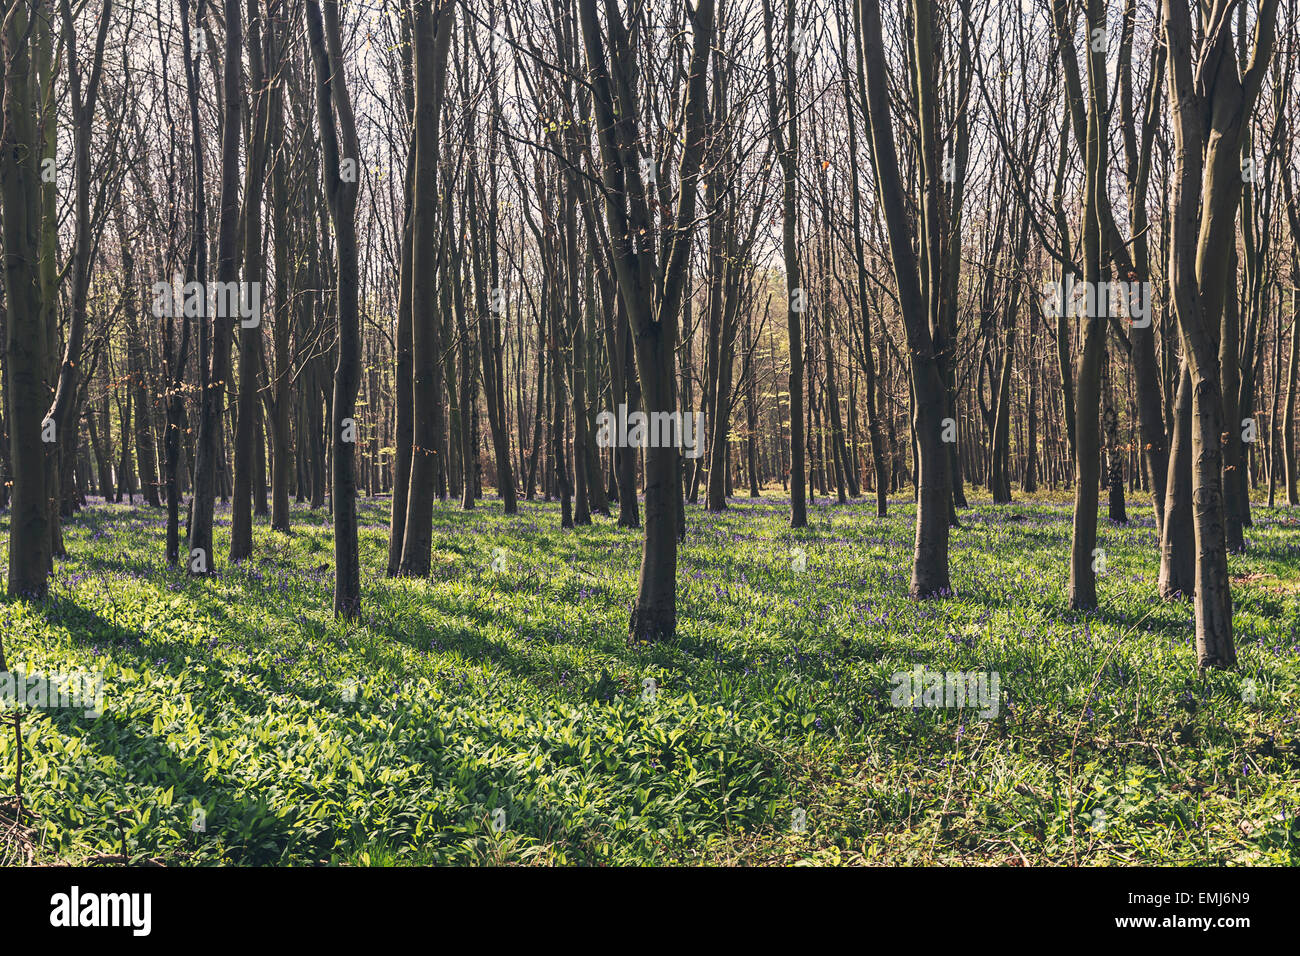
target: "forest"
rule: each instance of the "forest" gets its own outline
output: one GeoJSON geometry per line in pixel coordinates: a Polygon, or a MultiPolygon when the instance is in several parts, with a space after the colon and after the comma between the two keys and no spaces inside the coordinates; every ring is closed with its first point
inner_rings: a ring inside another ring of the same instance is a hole
{"type": "Polygon", "coordinates": [[[0,562],[0,865],[1295,865],[1300,862],[1300,397],[1300,6],[1284,0],[0,0],[3,106],[0,140],[0,562]]]}

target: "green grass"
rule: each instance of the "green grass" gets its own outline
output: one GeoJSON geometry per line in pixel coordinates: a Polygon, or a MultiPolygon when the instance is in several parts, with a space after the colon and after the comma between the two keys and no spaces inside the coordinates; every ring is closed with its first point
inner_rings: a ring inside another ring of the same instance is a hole
{"type": "MultiPolygon", "coordinates": [[[[24,718],[24,799],[40,818],[41,856],[77,862],[120,850],[174,864],[691,863],[1296,864],[1300,845],[1300,535],[1295,512],[1257,510],[1248,554],[1231,556],[1239,666],[1234,673],[1197,674],[1190,605],[1158,599],[1156,538],[1148,510],[1131,501],[1135,522],[1099,532],[1108,559],[1096,615],[1064,611],[1071,514],[1061,503],[975,504],[951,539],[953,598],[916,604],[907,599],[914,510],[900,499],[882,522],[871,504],[811,507],[809,529],[789,531],[782,502],[737,500],[723,517],[691,507],[679,567],[678,638],[668,646],[628,647],[625,626],[635,590],[641,537],[599,517],[595,526],[561,533],[557,505],[526,503],[510,518],[492,501],[467,514],[448,503],[435,508],[435,571],[428,581],[386,579],[387,501],[362,503],[363,619],[349,626],[331,618],[332,540],[326,514],[295,509],[292,536],[255,526],[255,558],[234,568],[226,560],[229,510],[218,513],[216,578],[199,582],[164,567],[161,511],[102,505],[83,510],[65,529],[69,558],[58,563],[49,600],[0,602],[0,630],[11,669],[104,672],[104,715],[50,709],[24,718]],[[983,720],[971,710],[891,707],[891,674],[921,665],[930,669],[999,672],[1002,701],[996,718],[983,720]],[[190,831],[197,807],[206,812],[206,832],[190,831]]],[[[12,794],[16,753],[12,727],[0,737],[0,792],[12,794]]],[[[0,555],[7,554],[7,515],[0,519],[0,555]]]]}

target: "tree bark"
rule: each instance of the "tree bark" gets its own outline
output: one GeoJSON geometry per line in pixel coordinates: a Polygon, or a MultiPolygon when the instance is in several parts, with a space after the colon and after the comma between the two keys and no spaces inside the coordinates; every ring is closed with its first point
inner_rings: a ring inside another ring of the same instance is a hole
{"type": "MultiPolygon", "coordinates": [[[[222,454],[222,414],[226,383],[229,378],[231,341],[235,318],[220,313],[229,309],[218,309],[218,314],[211,317],[212,331],[209,354],[205,355],[209,339],[206,329],[200,327],[200,367],[208,369],[200,384],[200,416],[189,533],[190,573],[203,576],[214,571],[213,532],[214,499],[222,454]]],[[[238,0],[224,0],[226,35],[224,58],[224,121],[221,145],[221,178],[216,280],[224,290],[238,281],[239,171],[239,150],[242,127],[242,16],[238,0]]]]}
{"type": "MultiPolygon", "coordinates": [[[[889,110],[888,69],[884,53],[878,0],[858,0],[855,12],[864,62],[866,104],[876,173],[877,195],[884,215],[910,357],[917,456],[917,523],[910,593],[914,599],[949,595],[948,541],[952,503],[949,479],[949,452],[942,438],[942,421],[947,404],[935,338],[939,319],[937,273],[918,268],[889,110]],[[923,281],[929,284],[930,300],[923,295],[923,281]]],[[[912,0],[915,84],[922,142],[922,189],[933,197],[938,180],[931,36],[932,10],[929,0],[912,0]]],[[[923,219],[939,214],[933,203],[923,203],[923,219]]],[[[937,226],[932,222],[925,224],[926,237],[932,237],[937,226]]]]}
{"type": "Polygon", "coordinates": [[[337,288],[336,298],[338,354],[331,407],[332,443],[332,500],[335,567],[334,616],[352,619],[359,614],[361,604],[357,522],[355,460],[358,429],[354,419],[360,372],[360,329],[358,305],[359,278],[355,218],[361,157],[351,102],[346,85],[337,0],[325,0],[323,23],[318,0],[308,0],[306,10],[307,28],[316,74],[318,120],[324,156],[323,168],[327,201],[334,226],[337,288]],[[351,176],[347,176],[343,163],[350,163],[351,176]]]}
{"type": "Polygon", "coordinates": [[[433,287],[435,252],[439,239],[436,221],[439,152],[438,130],[445,87],[450,36],[454,25],[454,4],[442,2],[435,13],[429,0],[416,2],[414,19],[415,123],[416,172],[411,206],[413,267],[411,279],[413,436],[407,506],[399,572],[406,576],[426,577],[431,566],[433,493],[440,489],[445,496],[445,486],[438,476],[443,426],[438,297],[433,287]]]}
{"type": "MultiPolygon", "coordinates": [[[[41,223],[38,149],[34,98],[31,86],[31,24],[26,3],[18,3],[8,12],[3,37],[4,68],[3,139],[0,144],[0,197],[3,201],[3,236],[6,316],[6,385],[12,483],[7,586],[10,597],[45,598],[52,564],[50,524],[42,425],[48,405],[44,379],[47,341],[38,262],[41,223]]],[[[0,645],[0,667],[3,663],[3,649],[0,645]]]]}

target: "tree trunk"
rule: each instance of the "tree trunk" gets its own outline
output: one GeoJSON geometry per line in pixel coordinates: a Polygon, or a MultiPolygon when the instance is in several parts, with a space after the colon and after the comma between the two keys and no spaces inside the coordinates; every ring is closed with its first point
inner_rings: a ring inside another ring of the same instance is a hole
{"type": "MultiPolygon", "coordinates": [[[[189,533],[189,569],[192,574],[205,575],[214,571],[213,534],[214,499],[222,452],[222,414],[226,382],[229,378],[231,341],[235,318],[221,313],[229,311],[229,302],[211,318],[212,332],[209,356],[207,329],[200,327],[200,364],[207,374],[201,377],[200,416],[189,533]]],[[[238,0],[224,0],[226,39],[224,55],[224,122],[221,145],[221,178],[216,277],[221,289],[228,289],[238,281],[239,171],[239,149],[242,126],[242,16],[238,0]]],[[[201,323],[206,324],[206,305],[201,323]]]]}
{"type": "MultiPolygon", "coordinates": [[[[855,12],[863,57],[866,101],[879,200],[884,216],[911,362],[910,384],[913,391],[917,473],[917,524],[910,594],[915,599],[949,594],[948,541],[952,503],[949,476],[949,453],[942,435],[946,398],[935,340],[939,318],[937,271],[920,269],[915,255],[889,109],[888,73],[883,44],[878,0],[858,0],[855,12]],[[923,294],[923,281],[931,294],[928,301],[923,294]]],[[[931,198],[923,206],[924,229],[922,247],[931,242],[930,251],[937,257],[938,249],[932,244],[938,211],[933,202],[939,176],[935,117],[931,6],[928,0],[912,0],[911,9],[914,20],[914,64],[922,147],[922,188],[931,198]]]]}
{"type": "Polygon", "coordinates": [[[238,386],[238,412],[235,440],[230,558],[232,562],[246,559],[252,552],[253,472],[257,458],[255,447],[258,440],[259,385],[261,325],[261,286],[264,276],[262,240],[262,194],[265,178],[269,101],[265,87],[260,8],[256,0],[248,0],[248,54],[250,84],[255,93],[252,115],[244,194],[244,239],[245,278],[256,313],[248,318],[241,317],[239,339],[238,386]]]}
{"type": "Polygon", "coordinates": [[[1270,59],[1277,8],[1276,0],[1262,0],[1257,13],[1254,49],[1246,72],[1239,76],[1232,16],[1233,0],[1212,0],[1206,21],[1220,26],[1195,41],[1186,0],[1162,0],[1176,166],[1172,188],[1169,287],[1191,373],[1193,393],[1192,455],[1194,460],[1192,487],[1196,549],[1196,638],[1199,666],[1227,668],[1235,665],[1222,481],[1222,407],[1219,348],[1229,261],[1229,245],[1235,242],[1235,221],[1242,189],[1240,157],[1244,131],[1270,59]]]}
{"type": "Polygon", "coordinates": [[[808,299],[800,281],[799,251],[797,241],[798,209],[797,204],[798,174],[798,118],[794,3],[787,0],[784,19],[785,47],[783,84],[778,93],[774,46],[771,0],[763,0],[763,14],[771,132],[781,164],[782,176],[782,245],[786,283],[789,368],[788,383],[790,422],[790,465],[789,486],[792,529],[807,526],[804,414],[804,354],[802,336],[802,316],[808,299]],[[783,122],[781,112],[783,106],[785,114],[783,122]]]}
{"type": "MultiPolygon", "coordinates": [[[[33,92],[31,88],[30,22],[26,3],[18,3],[9,11],[3,35],[4,74],[3,131],[0,159],[0,197],[3,201],[3,233],[6,317],[6,385],[12,482],[7,586],[10,597],[45,598],[52,564],[49,507],[46,485],[45,446],[42,441],[43,422],[49,401],[44,379],[47,342],[39,272],[40,212],[39,157],[33,92]]],[[[0,668],[4,665],[0,646],[0,668]]]]}
{"type": "Polygon", "coordinates": [[[1300,277],[1295,277],[1291,293],[1291,306],[1292,316],[1285,407],[1283,415],[1283,438],[1287,503],[1293,507],[1300,503],[1297,493],[1297,487],[1300,482],[1300,475],[1297,475],[1295,413],[1297,385],[1297,377],[1300,372],[1300,277]]]}
{"type": "Polygon", "coordinates": [[[308,0],[306,9],[307,29],[316,74],[318,119],[324,156],[325,188],[335,236],[337,291],[336,297],[338,354],[331,411],[333,449],[331,499],[333,513],[335,570],[334,616],[352,619],[360,612],[360,578],[356,505],[355,457],[358,429],[353,418],[360,376],[360,327],[358,305],[359,278],[355,218],[358,187],[356,174],[362,159],[350,99],[346,85],[337,0],[325,0],[323,24],[318,0],[308,0]]]}
{"type": "Polygon", "coordinates": [[[439,238],[436,222],[439,151],[438,134],[451,33],[454,25],[454,5],[442,5],[435,17],[429,0],[422,0],[415,5],[414,34],[416,172],[412,205],[412,257],[419,267],[413,266],[411,295],[413,374],[412,378],[413,436],[407,510],[399,571],[406,576],[427,577],[431,563],[433,495],[436,487],[445,494],[445,485],[439,477],[439,452],[443,430],[438,297],[433,287],[433,263],[439,238]]]}
{"type": "MultiPolygon", "coordinates": [[[[606,57],[606,37],[600,29],[595,0],[578,0],[600,147],[608,235],[621,298],[627,310],[646,413],[676,413],[674,358],[696,207],[698,178],[704,152],[705,104],[714,19],[714,0],[700,0],[694,9],[684,8],[692,27],[692,46],[685,83],[683,152],[680,159],[678,208],[666,245],[661,282],[653,243],[644,239],[654,231],[640,164],[635,50],[621,15],[614,6],[606,19],[610,54],[606,57]]],[[[661,443],[646,450],[646,520],[637,600],[629,622],[629,635],[633,641],[659,641],[675,635],[677,544],[682,504],[678,449],[661,443]]]]}

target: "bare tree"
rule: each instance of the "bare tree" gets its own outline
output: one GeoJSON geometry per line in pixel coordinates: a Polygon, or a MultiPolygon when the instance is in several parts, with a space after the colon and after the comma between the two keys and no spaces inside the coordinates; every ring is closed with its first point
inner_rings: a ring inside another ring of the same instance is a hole
{"type": "MultiPolygon", "coordinates": [[[[714,0],[699,0],[695,8],[682,4],[693,36],[684,103],[684,144],[678,170],[679,196],[676,214],[663,239],[662,261],[656,248],[648,200],[658,198],[648,191],[641,169],[636,51],[617,2],[607,3],[605,27],[602,31],[594,0],[578,0],[601,154],[605,215],[620,298],[629,318],[635,342],[636,364],[647,414],[677,413],[674,360],[704,147],[707,77],[714,24],[714,0]]],[[[628,626],[633,640],[654,641],[672,637],[676,627],[676,582],[678,510],[681,506],[678,449],[661,445],[646,450],[645,525],[637,601],[628,626]]]]}
{"type": "MultiPolygon", "coordinates": [[[[49,506],[45,484],[45,449],[42,436],[46,399],[46,334],[38,262],[40,226],[40,178],[35,101],[32,88],[32,4],[27,0],[12,0],[2,6],[4,64],[3,138],[0,142],[0,197],[3,201],[3,239],[6,310],[5,367],[12,487],[7,587],[10,596],[45,598],[52,563],[49,506]]],[[[0,669],[5,669],[0,646],[0,669]]]]}
{"type": "Polygon", "coordinates": [[[1241,32],[1246,29],[1245,12],[1232,0],[1215,0],[1202,8],[1202,29],[1195,41],[1187,0],[1162,0],[1176,166],[1172,195],[1169,285],[1191,377],[1192,403],[1192,493],[1196,555],[1195,608],[1197,657],[1202,668],[1235,666],[1236,656],[1232,633],[1232,602],[1228,576],[1221,461],[1223,431],[1220,362],[1220,326],[1228,281],[1229,244],[1235,242],[1235,221],[1242,190],[1240,157],[1246,124],[1262,84],[1272,50],[1277,0],[1261,0],[1256,17],[1253,50],[1244,72],[1239,69],[1232,18],[1237,15],[1241,32]]]}
{"type": "MultiPolygon", "coordinates": [[[[190,573],[203,575],[214,570],[213,537],[213,513],[219,462],[224,460],[222,434],[225,387],[230,374],[231,342],[237,314],[231,314],[229,295],[224,306],[211,317],[212,331],[210,338],[205,327],[199,329],[200,413],[189,536],[190,573]]],[[[242,127],[242,16],[238,0],[224,0],[225,38],[223,73],[224,112],[221,145],[221,174],[216,279],[220,290],[236,289],[239,275],[238,251],[240,147],[242,127]]]]}
{"type": "Polygon", "coordinates": [[[325,0],[323,21],[318,0],[306,0],[307,32],[315,68],[317,113],[324,156],[323,170],[326,196],[334,228],[337,289],[336,297],[338,353],[331,407],[332,460],[331,502],[334,525],[335,580],[334,613],[338,617],[355,618],[360,610],[360,592],[355,463],[358,430],[354,419],[360,372],[360,325],[358,307],[359,272],[355,220],[360,152],[352,106],[347,88],[337,0],[325,0]]]}
{"type": "Polygon", "coordinates": [[[450,39],[454,26],[454,3],[441,0],[435,14],[430,0],[416,0],[413,22],[415,94],[415,174],[413,178],[411,253],[414,260],[411,283],[414,430],[400,566],[402,575],[425,576],[431,565],[432,503],[436,482],[441,495],[445,496],[445,485],[438,479],[443,430],[440,321],[438,300],[433,285],[434,248],[438,243],[436,192],[439,160],[438,126],[442,110],[450,39]]]}
{"type": "Polygon", "coordinates": [[[941,336],[939,301],[942,271],[939,265],[937,196],[941,172],[937,150],[931,0],[911,0],[909,8],[913,20],[912,83],[915,93],[921,143],[922,185],[920,235],[921,263],[914,250],[914,238],[908,215],[890,111],[889,72],[883,44],[879,0],[856,0],[855,17],[861,52],[878,199],[885,222],[909,353],[917,450],[918,485],[916,535],[910,592],[914,598],[928,598],[949,593],[948,541],[951,498],[948,451],[943,440],[945,395],[936,339],[941,336]]]}

